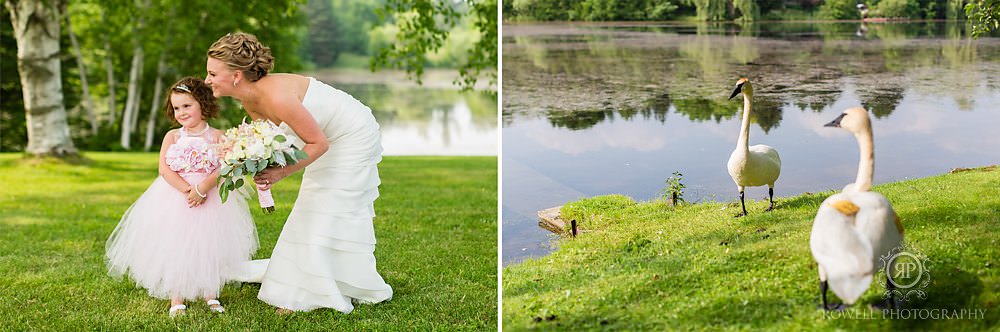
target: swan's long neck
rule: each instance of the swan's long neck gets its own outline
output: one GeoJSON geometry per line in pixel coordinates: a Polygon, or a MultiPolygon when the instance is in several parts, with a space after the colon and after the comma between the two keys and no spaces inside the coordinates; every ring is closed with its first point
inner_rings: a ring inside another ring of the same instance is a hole
{"type": "Polygon", "coordinates": [[[874,165],[874,151],[872,130],[869,124],[855,134],[859,147],[860,152],[857,176],[855,183],[855,190],[861,192],[868,191],[871,187],[873,179],[874,165]]]}
{"type": "Polygon", "coordinates": [[[741,125],[741,129],[736,149],[738,151],[743,151],[744,153],[748,153],[748,145],[750,122],[751,105],[752,93],[745,93],[743,97],[744,103],[742,120],[741,125]]]}

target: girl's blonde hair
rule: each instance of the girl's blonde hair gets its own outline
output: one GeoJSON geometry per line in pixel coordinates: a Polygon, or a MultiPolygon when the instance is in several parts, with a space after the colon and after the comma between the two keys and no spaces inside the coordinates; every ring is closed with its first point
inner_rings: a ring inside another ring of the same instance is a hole
{"type": "Polygon", "coordinates": [[[242,71],[247,78],[252,82],[256,81],[265,76],[273,67],[274,59],[270,51],[270,48],[260,43],[254,35],[241,32],[229,33],[217,40],[209,49],[207,53],[208,56],[219,60],[225,63],[232,69],[242,71]]]}

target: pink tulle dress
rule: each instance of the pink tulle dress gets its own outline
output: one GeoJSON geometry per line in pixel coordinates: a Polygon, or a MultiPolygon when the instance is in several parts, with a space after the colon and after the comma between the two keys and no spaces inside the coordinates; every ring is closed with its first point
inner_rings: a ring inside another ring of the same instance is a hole
{"type": "MultiPolygon", "coordinates": [[[[235,190],[226,203],[222,203],[216,187],[207,191],[207,201],[196,207],[188,207],[186,196],[170,185],[161,177],[157,177],[152,184],[126,212],[106,243],[106,261],[111,275],[118,277],[127,274],[139,286],[147,289],[151,296],[164,299],[177,297],[188,300],[218,295],[222,286],[233,279],[240,266],[246,264],[258,247],[256,230],[244,196],[235,190]]],[[[199,183],[219,166],[210,138],[189,134],[182,128],[177,141],[167,149],[166,163],[191,185],[199,183]]]]}

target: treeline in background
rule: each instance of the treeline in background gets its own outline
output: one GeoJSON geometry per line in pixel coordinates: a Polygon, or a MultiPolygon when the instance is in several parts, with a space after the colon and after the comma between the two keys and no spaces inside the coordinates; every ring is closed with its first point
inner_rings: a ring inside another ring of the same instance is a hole
{"type": "MultiPolygon", "coordinates": [[[[58,31],[59,77],[28,76],[33,80],[61,79],[62,101],[69,131],[75,149],[103,151],[156,151],[164,133],[175,125],[163,115],[164,90],[182,76],[205,77],[206,51],[213,42],[226,33],[240,31],[254,34],[270,48],[276,59],[274,72],[309,72],[326,68],[403,69],[418,79],[424,67],[454,69],[463,75],[455,83],[468,90],[479,76],[490,78],[491,87],[496,85],[496,0],[475,1],[425,0],[254,0],[232,1],[200,0],[11,0],[4,2],[0,25],[0,152],[23,151],[29,146],[28,129],[31,113],[49,111],[25,110],[20,72],[31,65],[19,64],[17,34],[15,18],[21,15],[20,24],[46,24],[44,31],[58,31]]],[[[224,127],[239,123],[244,113],[230,110],[240,107],[228,97],[220,100],[223,111],[220,119],[212,121],[213,126],[224,127]]],[[[43,131],[64,129],[36,124],[33,136],[46,137],[43,131]]]]}
{"type": "MultiPolygon", "coordinates": [[[[638,21],[683,20],[717,21],[726,20],[750,21],[757,20],[845,20],[862,19],[862,14],[869,18],[918,19],[942,19],[957,20],[966,18],[965,8],[970,0],[582,0],[502,0],[504,20],[519,21],[638,21]]],[[[974,0],[973,2],[997,2],[993,0],[974,0]]]]}

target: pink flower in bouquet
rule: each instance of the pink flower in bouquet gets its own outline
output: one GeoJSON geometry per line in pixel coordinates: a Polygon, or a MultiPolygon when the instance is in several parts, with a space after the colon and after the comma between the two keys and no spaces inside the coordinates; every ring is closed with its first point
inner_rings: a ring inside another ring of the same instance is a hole
{"type": "MultiPolygon", "coordinates": [[[[243,122],[239,126],[227,130],[223,136],[219,147],[220,169],[220,195],[225,203],[229,192],[241,187],[245,182],[243,176],[253,176],[261,172],[268,167],[282,167],[296,163],[300,160],[307,158],[305,152],[291,144],[280,127],[266,120],[255,120],[249,123],[243,122]]],[[[272,212],[274,203],[269,190],[262,190],[258,189],[258,196],[262,208],[267,212],[272,212]]]]}

